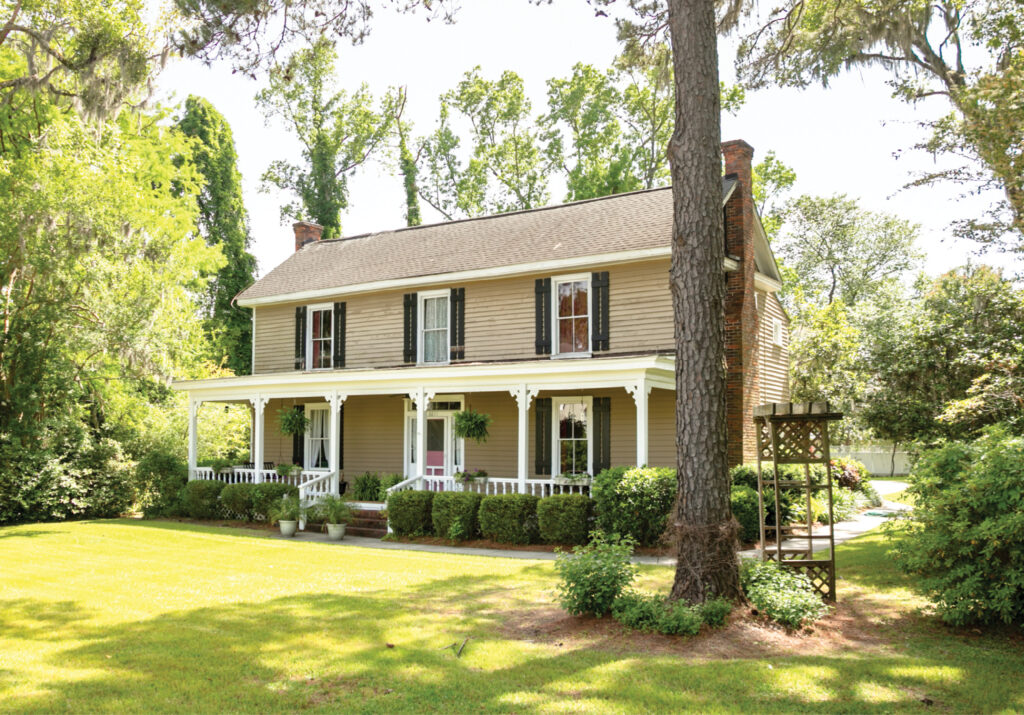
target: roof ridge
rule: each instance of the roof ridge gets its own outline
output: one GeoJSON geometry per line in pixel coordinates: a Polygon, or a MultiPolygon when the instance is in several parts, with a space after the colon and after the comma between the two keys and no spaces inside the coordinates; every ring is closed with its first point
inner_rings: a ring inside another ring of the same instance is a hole
{"type": "Polygon", "coordinates": [[[568,202],[520,210],[442,221],[414,226],[407,226],[370,232],[337,238],[325,239],[307,244],[312,245],[347,241],[368,238],[387,233],[395,233],[420,229],[501,218],[558,209],[629,196],[672,189],[671,185],[663,187],[655,187],[611,194],[568,202]]]}

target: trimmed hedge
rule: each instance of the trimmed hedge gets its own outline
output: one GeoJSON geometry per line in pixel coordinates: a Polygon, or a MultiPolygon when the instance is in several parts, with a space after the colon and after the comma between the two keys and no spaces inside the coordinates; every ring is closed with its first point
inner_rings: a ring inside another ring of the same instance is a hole
{"type": "Polygon", "coordinates": [[[484,497],[480,505],[478,514],[480,530],[484,537],[500,543],[527,544],[535,542],[538,537],[537,512],[538,497],[526,494],[504,494],[484,497]]]}
{"type": "Polygon", "coordinates": [[[227,514],[236,518],[252,521],[254,517],[254,499],[257,485],[241,483],[243,484],[230,484],[224,487],[220,495],[222,507],[227,514]]]}
{"type": "Polygon", "coordinates": [[[541,499],[537,505],[537,515],[540,540],[550,543],[575,545],[587,543],[592,527],[594,503],[590,497],[578,494],[560,494],[541,499]]]}
{"type": "Polygon", "coordinates": [[[740,525],[740,539],[744,542],[752,542],[760,539],[760,527],[758,509],[758,496],[755,490],[743,485],[731,487],[731,504],[733,516],[740,525]]]}
{"type": "Polygon", "coordinates": [[[478,512],[483,496],[477,493],[467,492],[441,492],[434,496],[432,504],[431,515],[434,534],[439,537],[448,538],[454,541],[468,540],[476,537],[479,532],[478,512]]]}
{"type": "Polygon", "coordinates": [[[253,485],[252,510],[254,518],[269,521],[271,508],[284,497],[298,496],[298,488],[292,485],[270,482],[253,485]]]}
{"type": "Polygon", "coordinates": [[[633,537],[640,545],[649,546],[656,544],[665,532],[669,513],[675,500],[677,488],[676,471],[670,468],[637,467],[633,468],[618,467],[604,470],[594,478],[591,490],[594,499],[598,527],[607,533],[633,537]]]}
{"type": "Polygon", "coordinates": [[[419,536],[431,534],[433,530],[432,505],[435,493],[426,491],[416,491],[408,490],[390,494],[387,501],[388,522],[393,532],[398,536],[419,536]]]}
{"type": "Polygon", "coordinates": [[[221,516],[221,508],[219,497],[225,486],[224,482],[209,480],[197,480],[189,482],[184,488],[182,495],[182,505],[185,512],[190,518],[199,519],[214,519],[221,516]]]}

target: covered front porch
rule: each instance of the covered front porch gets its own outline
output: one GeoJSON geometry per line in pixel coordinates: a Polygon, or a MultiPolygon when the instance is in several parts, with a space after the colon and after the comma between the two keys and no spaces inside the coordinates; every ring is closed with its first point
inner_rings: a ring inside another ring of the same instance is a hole
{"type": "Polygon", "coordinates": [[[189,392],[189,479],[214,479],[234,483],[284,482],[298,487],[305,502],[314,502],[328,494],[350,493],[355,479],[366,472],[397,476],[388,490],[476,491],[485,494],[524,493],[541,497],[562,493],[588,493],[591,477],[606,466],[674,463],[674,365],[670,356],[651,355],[636,357],[456,365],[375,370],[348,370],[283,373],[176,383],[175,388],[189,392]],[[197,465],[198,406],[211,402],[248,404],[252,420],[250,462],[217,470],[197,465]],[[469,409],[491,416],[489,436],[482,444],[455,435],[454,414],[469,409]],[[298,409],[310,420],[302,436],[287,436],[281,429],[282,414],[298,409]],[[463,474],[483,471],[487,475],[465,482],[463,474]],[[295,464],[301,468],[280,474],[278,466],[295,464]]]}

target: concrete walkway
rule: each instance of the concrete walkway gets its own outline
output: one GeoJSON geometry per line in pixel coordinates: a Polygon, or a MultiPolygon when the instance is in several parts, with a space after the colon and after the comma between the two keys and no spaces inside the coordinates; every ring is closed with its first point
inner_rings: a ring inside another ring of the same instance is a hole
{"type": "MultiPolygon", "coordinates": [[[[348,536],[339,542],[329,540],[326,534],[316,531],[304,531],[296,534],[293,541],[322,543],[338,546],[353,546],[389,550],[457,554],[527,560],[554,560],[556,556],[553,552],[504,549],[493,549],[384,541],[375,538],[348,536]]],[[[834,531],[834,540],[837,545],[875,529],[891,517],[880,515],[870,515],[866,512],[861,512],[850,521],[836,523],[834,531]]],[[[899,492],[909,486],[904,482],[872,479],[872,483],[881,495],[899,492]]],[[[669,556],[657,556],[637,555],[632,560],[639,564],[674,565],[675,559],[669,556]]],[[[901,512],[908,508],[904,505],[883,500],[883,507],[867,510],[876,514],[901,512]]],[[[740,551],[741,557],[758,557],[758,549],[740,551]]],[[[793,540],[793,545],[803,546],[807,541],[793,540]]],[[[826,533],[826,527],[819,527],[813,533],[826,533]]],[[[273,538],[285,538],[276,533],[273,538]]]]}

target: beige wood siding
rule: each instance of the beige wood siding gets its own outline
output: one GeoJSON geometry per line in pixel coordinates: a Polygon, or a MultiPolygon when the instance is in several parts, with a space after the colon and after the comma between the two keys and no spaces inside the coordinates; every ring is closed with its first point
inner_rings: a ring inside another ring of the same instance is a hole
{"type": "Polygon", "coordinates": [[[351,482],[359,475],[365,472],[377,472],[381,474],[402,474],[404,468],[403,451],[405,402],[402,396],[383,395],[379,396],[352,396],[345,401],[344,448],[344,467],[343,474],[346,481],[351,482]]]}
{"type": "Polygon", "coordinates": [[[790,400],[789,377],[789,321],[775,293],[759,293],[758,302],[761,307],[759,319],[759,349],[758,362],[760,398],[761,402],[782,402],[790,400]],[[782,321],[782,346],[776,345],[773,340],[773,323],[776,319],[782,321]]]}
{"type": "MultiPolygon", "coordinates": [[[[465,361],[500,361],[535,357],[535,279],[541,275],[471,282],[452,287],[465,287],[465,361]]],[[[668,260],[656,260],[609,267],[609,316],[610,354],[673,349],[673,315],[668,279],[668,260]]],[[[370,368],[403,365],[403,291],[385,291],[339,298],[347,303],[346,368],[370,368]]],[[[255,307],[255,373],[293,371],[295,308],[299,303],[255,307]]],[[[332,298],[317,302],[330,303],[332,298]]]]}
{"type": "Polygon", "coordinates": [[[676,452],[676,446],[675,391],[653,388],[649,400],[649,436],[648,457],[650,466],[665,467],[675,467],[677,459],[676,452]]]}

